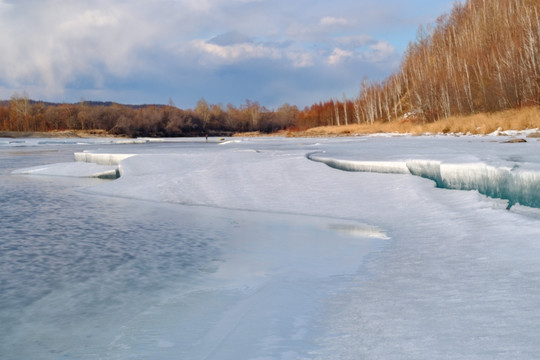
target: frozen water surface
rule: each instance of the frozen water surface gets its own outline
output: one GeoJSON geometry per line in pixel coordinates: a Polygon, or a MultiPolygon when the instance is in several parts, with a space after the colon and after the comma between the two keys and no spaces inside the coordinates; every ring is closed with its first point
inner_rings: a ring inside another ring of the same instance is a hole
{"type": "Polygon", "coordinates": [[[539,141],[507,145],[505,137],[405,137],[328,139],[237,139],[221,142],[196,139],[140,140],[117,143],[114,139],[50,141],[0,139],[2,207],[0,249],[0,354],[7,359],[150,359],[532,359],[540,357],[540,211],[538,207],[539,141]],[[96,177],[111,170],[122,176],[109,182],[96,177]]]}

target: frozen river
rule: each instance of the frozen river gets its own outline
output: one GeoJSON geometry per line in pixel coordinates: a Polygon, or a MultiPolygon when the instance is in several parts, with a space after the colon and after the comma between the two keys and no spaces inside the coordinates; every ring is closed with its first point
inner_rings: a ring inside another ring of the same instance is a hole
{"type": "Polygon", "coordinates": [[[540,211],[537,207],[540,190],[540,141],[507,145],[505,137],[374,137],[335,139],[236,139],[228,141],[189,139],[123,141],[106,139],[22,140],[0,139],[0,357],[7,359],[476,359],[531,359],[540,357],[540,211]],[[117,173],[122,176],[114,181],[96,178],[117,173]]]}

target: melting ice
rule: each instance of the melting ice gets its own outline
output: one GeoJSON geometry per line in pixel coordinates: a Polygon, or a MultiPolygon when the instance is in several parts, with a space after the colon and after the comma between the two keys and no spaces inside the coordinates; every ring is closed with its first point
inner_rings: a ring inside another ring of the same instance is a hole
{"type": "MultiPolygon", "coordinates": [[[[187,141],[114,145],[97,144],[75,151],[79,165],[74,161],[71,176],[93,176],[106,168],[83,168],[108,166],[122,174],[119,179],[84,188],[83,193],[126,199],[149,200],[160,205],[150,212],[171,219],[189,218],[190,227],[203,228],[220,236],[211,236],[208,244],[216,245],[210,261],[200,258],[197,269],[183,277],[168,276],[162,284],[158,272],[150,278],[164,286],[139,301],[112,298],[126,307],[92,317],[86,323],[72,322],[69,329],[78,336],[66,336],[52,316],[55,304],[71,298],[72,289],[87,286],[76,282],[53,292],[52,301],[25,310],[52,322],[20,324],[14,328],[31,349],[46,349],[37,336],[23,337],[30,327],[47,330],[50,352],[43,358],[63,358],[250,359],[428,359],[473,358],[478,359],[539,358],[540,348],[536,335],[540,332],[540,233],[538,203],[539,141],[508,145],[499,137],[367,137],[339,139],[238,139],[223,144],[187,141]],[[91,333],[105,318],[117,316],[117,324],[104,333],[91,333]]],[[[67,176],[70,167],[64,162],[17,170],[17,174],[67,176]]],[[[106,279],[119,286],[136,285],[139,274],[123,282],[113,275],[106,279]]],[[[160,232],[137,241],[161,243],[160,232]]],[[[11,338],[0,350],[5,353],[18,338],[11,338]]],[[[175,228],[173,219],[163,228],[175,228]]],[[[145,250],[151,260],[155,253],[145,250]]]]}

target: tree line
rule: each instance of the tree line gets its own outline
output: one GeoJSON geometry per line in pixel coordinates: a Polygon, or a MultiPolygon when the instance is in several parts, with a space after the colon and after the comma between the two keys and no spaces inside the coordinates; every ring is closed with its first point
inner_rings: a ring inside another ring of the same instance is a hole
{"type": "Polygon", "coordinates": [[[269,110],[257,102],[248,100],[239,107],[229,104],[225,108],[222,104],[210,105],[203,99],[199,100],[194,109],[183,110],[176,107],[171,101],[169,105],[125,105],[114,103],[87,102],[83,100],[74,104],[59,104],[39,102],[30,100],[27,94],[14,94],[11,99],[0,104],[0,131],[38,131],[71,130],[103,130],[114,135],[123,135],[131,137],[145,137],[216,136],[229,135],[237,132],[258,131],[266,133],[274,132],[295,126],[298,110],[296,106],[285,104],[275,110],[269,110]]]}
{"type": "Polygon", "coordinates": [[[353,122],[372,124],[376,121],[384,122],[406,118],[413,121],[430,122],[456,115],[466,115],[481,112],[491,112],[540,104],[540,0],[469,0],[464,3],[456,3],[450,13],[439,17],[433,25],[419,28],[416,41],[409,44],[398,70],[382,82],[369,82],[364,78],[358,95],[355,99],[332,100],[322,103],[316,103],[302,112],[298,120],[301,127],[309,127],[323,125],[339,125],[353,122]]]}

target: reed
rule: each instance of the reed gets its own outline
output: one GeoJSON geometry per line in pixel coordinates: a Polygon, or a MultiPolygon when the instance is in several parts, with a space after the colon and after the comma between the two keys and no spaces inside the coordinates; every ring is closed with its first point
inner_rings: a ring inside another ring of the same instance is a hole
{"type": "Polygon", "coordinates": [[[385,123],[375,122],[373,125],[369,124],[355,124],[344,126],[325,126],[312,128],[302,132],[295,132],[289,133],[289,136],[343,136],[359,134],[389,133],[412,134],[418,135],[423,134],[490,134],[497,130],[517,130],[540,129],[540,106],[532,106],[518,109],[514,109],[491,113],[481,113],[463,116],[454,116],[444,119],[428,123],[424,123],[414,119],[400,119],[385,123]]]}

